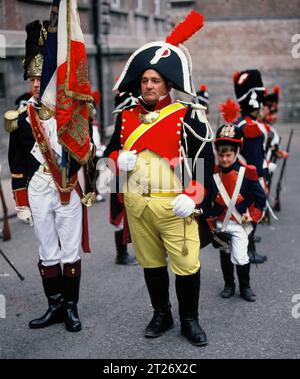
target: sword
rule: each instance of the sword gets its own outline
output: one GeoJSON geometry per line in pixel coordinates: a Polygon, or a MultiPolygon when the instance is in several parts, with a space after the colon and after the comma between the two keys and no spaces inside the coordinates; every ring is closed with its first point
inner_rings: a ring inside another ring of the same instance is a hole
{"type": "Polygon", "coordinates": [[[0,248],[0,253],[6,261],[16,273],[22,282],[23,280],[24,282],[24,277],[21,275],[12,263],[6,256],[0,248]]]}

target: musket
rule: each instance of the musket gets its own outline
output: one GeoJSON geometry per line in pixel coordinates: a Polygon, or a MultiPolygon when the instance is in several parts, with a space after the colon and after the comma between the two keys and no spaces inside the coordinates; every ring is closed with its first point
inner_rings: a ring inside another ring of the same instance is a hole
{"type": "MultiPolygon", "coordinates": [[[[265,216],[264,216],[263,220],[267,225],[271,225],[271,214],[269,208],[267,208],[265,212],[265,216]]],[[[273,177],[274,174],[272,173],[269,174],[268,189],[268,197],[267,195],[268,201],[271,192],[271,188],[273,177]]],[[[277,164],[276,163],[278,159],[278,155],[277,154],[273,154],[270,159],[271,163],[277,164]]],[[[279,146],[281,141],[281,137],[280,136],[278,146],[279,146]]],[[[271,145],[267,148],[271,149],[271,145]]]]}
{"type": "MultiPolygon", "coordinates": [[[[281,209],[280,198],[280,194],[282,187],[282,183],[284,172],[286,167],[287,159],[284,159],[282,165],[280,174],[276,189],[276,196],[273,208],[274,210],[279,212],[281,209]]],[[[287,146],[286,150],[289,154],[292,139],[294,131],[294,129],[291,129],[287,146]]]]}
{"type": "Polygon", "coordinates": [[[24,277],[20,274],[13,264],[7,257],[3,252],[0,248],[0,256],[1,254],[6,261],[16,273],[22,282],[23,280],[24,282],[24,277]]]}
{"type": "Polygon", "coordinates": [[[11,239],[10,228],[9,229],[8,216],[8,212],[4,195],[1,184],[1,180],[0,183],[0,194],[3,211],[3,220],[2,237],[3,241],[7,241],[11,239]]]}
{"type": "MultiPolygon", "coordinates": [[[[271,159],[271,163],[272,163],[276,164],[278,159],[278,155],[276,154],[274,154],[271,159]]],[[[274,173],[273,175],[273,173],[270,173],[269,187],[269,191],[271,191],[271,187],[274,173]]],[[[278,146],[280,146],[281,140],[282,138],[280,137],[278,146]]]]}

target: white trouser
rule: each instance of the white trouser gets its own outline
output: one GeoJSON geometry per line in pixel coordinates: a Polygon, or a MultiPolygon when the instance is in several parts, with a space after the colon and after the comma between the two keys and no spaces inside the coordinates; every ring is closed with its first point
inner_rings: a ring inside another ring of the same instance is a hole
{"type": "Polygon", "coordinates": [[[44,266],[51,266],[61,262],[64,263],[74,263],[80,259],[79,255],[82,236],[82,206],[79,195],[74,189],[71,193],[70,203],[67,205],[61,205],[59,194],[50,175],[36,172],[29,184],[28,191],[29,201],[34,223],[34,231],[39,243],[39,256],[44,266]]]}
{"type": "MultiPolygon", "coordinates": [[[[225,230],[225,231],[231,235],[230,251],[231,257],[231,263],[238,265],[244,265],[249,263],[249,258],[247,253],[248,243],[248,236],[243,226],[234,221],[230,220],[225,230]]],[[[222,226],[221,222],[217,221],[217,229],[220,230],[222,226]]]]}

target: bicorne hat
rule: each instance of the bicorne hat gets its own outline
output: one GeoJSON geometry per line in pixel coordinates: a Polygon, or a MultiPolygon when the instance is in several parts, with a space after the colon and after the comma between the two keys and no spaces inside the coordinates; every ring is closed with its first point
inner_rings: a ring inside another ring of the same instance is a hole
{"type": "Polygon", "coordinates": [[[192,67],[190,54],[186,48],[181,44],[188,39],[204,25],[204,16],[192,10],[183,22],[176,26],[166,39],[165,41],[150,42],[143,46],[132,54],[128,61],[113,90],[118,90],[121,92],[131,92],[140,89],[140,80],[144,72],[149,69],[155,70],[167,80],[173,84],[173,88],[186,93],[192,96],[196,96],[192,79],[192,67]]]}

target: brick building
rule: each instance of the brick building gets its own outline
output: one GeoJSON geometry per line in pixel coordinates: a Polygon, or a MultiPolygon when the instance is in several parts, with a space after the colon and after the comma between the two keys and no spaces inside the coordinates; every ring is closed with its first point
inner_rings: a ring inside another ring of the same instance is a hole
{"type": "MultiPolygon", "coordinates": [[[[103,97],[103,116],[105,128],[113,122],[112,112],[113,108],[113,96],[112,89],[116,76],[120,75],[122,69],[129,55],[140,46],[149,41],[162,38],[166,35],[167,25],[166,18],[168,1],[160,0],[77,0],[81,23],[87,48],[89,64],[89,72],[92,89],[96,90],[102,87],[103,97]]],[[[24,46],[26,37],[25,26],[28,22],[38,19],[46,19],[50,16],[51,0],[0,0],[0,114],[3,114],[6,110],[14,108],[15,99],[21,94],[28,90],[28,83],[24,82],[22,62],[25,52],[24,46]]],[[[3,117],[0,117],[0,161],[3,167],[3,176],[8,176],[7,161],[7,153],[8,135],[3,129],[3,117]]]]}
{"type": "Polygon", "coordinates": [[[204,14],[206,21],[204,29],[191,39],[187,44],[193,60],[193,68],[195,85],[206,84],[210,93],[211,101],[211,119],[214,124],[217,119],[218,105],[229,97],[234,98],[232,75],[237,71],[250,68],[257,68],[261,70],[265,86],[271,88],[276,84],[280,85],[282,92],[282,100],[280,106],[280,121],[300,121],[300,44],[296,45],[297,41],[300,42],[300,0],[292,0],[287,2],[279,0],[229,0],[191,1],[171,0],[171,13],[174,22],[178,21],[188,10],[193,8],[204,14]]]}
{"type": "MultiPolygon", "coordinates": [[[[115,79],[120,73],[129,55],[137,48],[147,42],[164,38],[168,32],[170,23],[177,23],[191,9],[195,9],[204,14],[206,21],[204,29],[191,39],[187,44],[193,59],[195,85],[207,84],[211,99],[211,120],[215,125],[218,115],[218,105],[229,97],[234,98],[233,86],[231,77],[234,72],[248,68],[256,68],[261,69],[266,87],[278,84],[282,87],[283,97],[280,108],[280,120],[285,121],[298,121],[300,117],[300,54],[300,27],[300,0],[292,0],[285,2],[278,0],[213,0],[206,1],[193,0],[77,0],[83,32],[87,46],[90,78],[93,90],[103,87],[103,118],[106,131],[111,132],[113,101],[112,89],[115,79]]],[[[0,114],[13,107],[15,99],[29,87],[23,80],[22,59],[24,55],[25,31],[25,24],[37,18],[44,19],[49,17],[52,0],[0,0],[0,114]]],[[[0,163],[6,163],[8,137],[3,128],[3,118],[0,117],[0,163]]]]}

